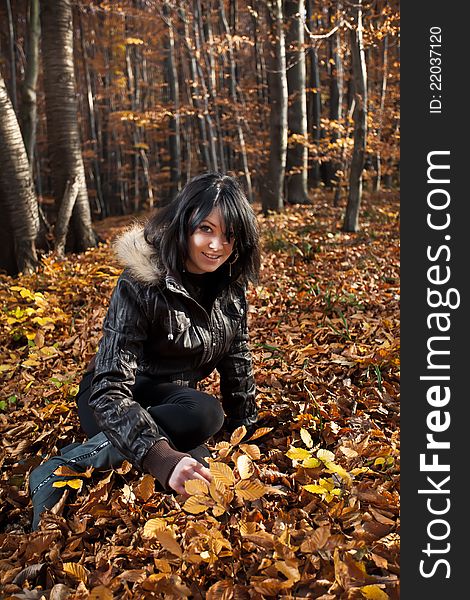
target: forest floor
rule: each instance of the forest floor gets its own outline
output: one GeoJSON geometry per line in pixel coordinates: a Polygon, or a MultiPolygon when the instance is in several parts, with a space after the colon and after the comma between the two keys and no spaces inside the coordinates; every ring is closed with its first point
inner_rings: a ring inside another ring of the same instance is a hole
{"type": "MultiPolygon", "coordinates": [[[[222,432],[212,441],[214,485],[189,487],[189,498],[155,492],[152,478],[139,473],[127,463],[115,471],[89,473],[69,482],[63,501],[43,517],[39,531],[30,532],[32,514],[27,477],[32,468],[70,442],[83,440],[73,400],[82,371],[95,352],[111,290],[120,272],[108,243],[130,219],[111,219],[96,225],[104,241],[98,248],[62,259],[46,256],[38,273],[13,279],[0,275],[0,371],[2,379],[0,402],[0,597],[32,599],[188,598],[212,600],[286,598],[399,600],[399,200],[391,192],[363,200],[360,233],[341,232],[342,207],[332,208],[330,199],[319,195],[312,206],[288,207],[282,215],[259,216],[263,241],[263,263],[260,285],[250,288],[250,328],[261,420],[258,431],[248,440],[241,428],[231,436],[222,432]]],[[[211,377],[202,386],[217,393],[217,377],[211,377]]]]}

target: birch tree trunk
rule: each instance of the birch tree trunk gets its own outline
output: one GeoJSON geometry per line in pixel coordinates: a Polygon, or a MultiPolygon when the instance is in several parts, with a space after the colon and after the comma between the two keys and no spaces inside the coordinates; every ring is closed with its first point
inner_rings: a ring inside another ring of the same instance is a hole
{"type": "Polygon", "coordinates": [[[75,179],[79,180],[79,190],[73,210],[71,223],[72,227],[68,232],[69,248],[73,251],[81,251],[96,245],[96,238],[92,229],[91,216],[87,192],[77,116],[78,109],[77,105],[73,55],[73,37],[72,8],[70,0],[42,0],[40,13],[42,36],[42,48],[49,157],[51,164],[54,193],[58,207],[63,200],[67,182],[75,179]]]}
{"type": "Polygon", "coordinates": [[[351,29],[351,47],[355,97],[354,124],[354,144],[351,162],[348,200],[343,227],[343,231],[356,232],[359,228],[359,214],[362,192],[362,174],[364,167],[367,136],[367,76],[363,38],[362,7],[362,0],[358,0],[355,10],[356,16],[356,28],[351,29]]]}
{"type": "Polygon", "coordinates": [[[270,144],[268,168],[267,174],[262,183],[262,207],[264,212],[271,210],[280,212],[284,205],[284,187],[287,149],[287,98],[288,100],[286,69],[285,44],[282,4],[282,0],[267,0],[268,37],[266,44],[266,56],[270,105],[270,144]]]}
{"type": "Polygon", "coordinates": [[[288,129],[290,139],[287,150],[287,190],[286,201],[292,204],[309,204],[307,184],[308,176],[308,151],[306,85],[306,74],[304,44],[304,29],[302,21],[305,9],[305,0],[285,0],[286,19],[288,26],[286,39],[287,51],[287,78],[289,99],[288,106],[288,129]]]}
{"type": "Polygon", "coordinates": [[[2,220],[2,241],[0,253],[0,268],[4,269],[11,275],[15,275],[19,272],[31,272],[37,264],[35,241],[39,231],[39,217],[38,206],[31,176],[30,167],[18,121],[12,104],[8,96],[5,83],[0,73],[0,205],[4,219],[8,225],[2,220]]]}

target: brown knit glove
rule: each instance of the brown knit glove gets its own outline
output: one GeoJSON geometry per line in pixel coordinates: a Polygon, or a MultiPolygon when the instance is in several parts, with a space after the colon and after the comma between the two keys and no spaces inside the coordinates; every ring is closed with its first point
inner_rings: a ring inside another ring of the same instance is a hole
{"type": "Polygon", "coordinates": [[[152,475],[161,485],[165,490],[169,490],[168,481],[174,468],[183,457],[191,455],[173,449],[165,439],[160,439],[151,447],[146,456],[143,463],[144,470],[152,475]]]}

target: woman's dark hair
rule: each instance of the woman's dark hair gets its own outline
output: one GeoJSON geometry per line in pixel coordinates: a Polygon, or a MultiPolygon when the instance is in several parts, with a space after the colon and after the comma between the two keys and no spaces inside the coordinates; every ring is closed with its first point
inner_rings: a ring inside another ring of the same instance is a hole
{"type": "Polygon", "coordinates": [[[219,209],[225,226],[227,239],[235,238],[233,253],[229,259],[220,269],[225,269],[232,281],[238,280],[245,285],[250,281],[257,282],[260,264],[259,231],[256,217],[239,183],[234,177],[216,172],[198,175],[191,179],[168,205],[158,210],[145,227],[144,234],[146,241],[157,250],[161,263],[168,272],[182,272],[188,256],[188,236],[194,233],[198,226],[215,208],[219,209]],[[228,262],[233,262],[230,270],[228,262]]]}

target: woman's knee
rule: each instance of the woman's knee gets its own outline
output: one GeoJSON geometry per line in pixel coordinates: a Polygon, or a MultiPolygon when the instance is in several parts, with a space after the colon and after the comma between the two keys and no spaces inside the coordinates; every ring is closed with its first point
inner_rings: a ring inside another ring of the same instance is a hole
{"type": "Polygon", "coordinates": [[[200,418],[206,427],[206,431],[210,431],[207,437],[212,436],[220,430],[224,422],[224,414],[221,402],[215,397],[204,392],[198,392],[200,395],[198,405],[200,412],[200,418]]]}

